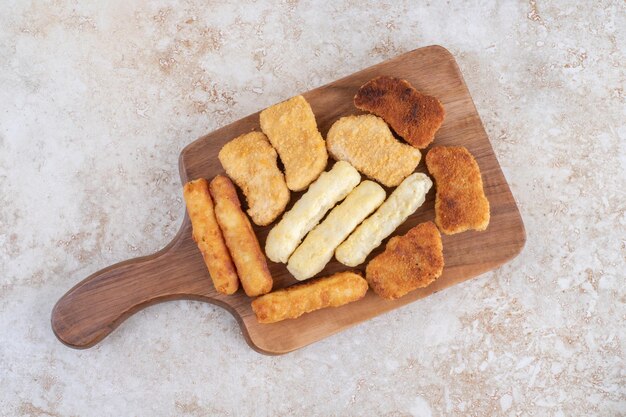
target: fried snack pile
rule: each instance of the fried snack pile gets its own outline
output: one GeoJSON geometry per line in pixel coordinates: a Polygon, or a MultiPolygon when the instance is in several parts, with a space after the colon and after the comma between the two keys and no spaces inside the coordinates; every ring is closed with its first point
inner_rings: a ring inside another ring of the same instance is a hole
{"type": "Polygon", "coordinates": [[[480,231],[487,229],[490,218],[490,205],[484,193],[480,169],[474,158],[466,148],[461,146],[452,146],[448,147],[438,146],[431,148],[426,157],[426,164],[429,171],[434,177],[436,185],[435,222],[442,232],[449,235],[472,229],[480,231]]]}
{"type": "Polygon", "coordinates": [[[330,276],[309,281],[305,283],[278,290],[255,299],[251,305],[259,323],[273,323],[287,319],[293,319],[310,312],[328,307],[337,307],[360,299],[365,296],[368,289],[368,283],[359,275],[352,272],[341,272],[330,276]]]}
{"type": "Polygon", "coordinates": [[[308,102],[301,96],[297,96],[288,100],[270,107],[262,111],[260,115],[260,123],[262,131],[266,134],[269,140],[278,153],[285,168],[285,175],[288,188],[294,191],[304,190],[312,182],[316,179],[325,168],[327,163],[327,154],[325,142],[318,130],[314,114],[308,102]]]}
{"type": "Polygon", "coordinates": [[[268,268],[267,263],[251,225],[245,213],[241,210],[235,187],[227,177],[218,174],[210,183],[210,192],[215,202],[215,215],[220,228],[223,234],[226,245],[230,252],[246,295],[251,296],[256,296],[267,293],[272,290],[273,280],[268,268]]]}
{"type": "Polygon", "coordinates": [[[370,252],[380,245],[383,239],[388,236],[414,212],[424,203],[426,194],[432,186],[432,182],[429,177],[421,173],[414,173],[405,179],[392,193],[373,215],[363,221],[349,237],[335,250],[335,256],[338,261],[345,265],[353,267],[363,263],[370,252]]]}
{"type": "Polygon", "coordinates": [[[420,149],[426,148],[434,139],[434,135],[443,122],[445,115],[444,107],[437,98],[420,93],[406,80],[385,76],[380,76],[369,81],[360,88],[354,98],[354,103],[357,108],[370,112],[382,117],[393,129],[400,136],[413,146],[420,149]]]}
{"type": "Polygon", "coordinates": [[[396,299],[416,289],[428,286],[442,274],[444,263],[442,242],[440,234],[436,226],[431,222],[424,222],[411,229],[403,236],[397,236],[390,239],[384,252],[377,256],[366,266],[366,278],[371,288],[380,296],[387,299],[396,299]]]}
{"type": "Polygon", "coordinates": [[[239,280],[232,260],[217,222],[215,215],[213,202],[209,193],[209,187],[206,179],[199,179],[186,183],[182,189],[193,231],[192,236],[202,255],[216,290],[223,294],[234,294],[239,287],[239,280]]]}
{"type": "Polygon", "coordinates": [[[302,243],[289,258],[287,268],[294,277],[299,280],[309,279],[321,271],[331,259],[336,248],[355,228],[383,202],[386,196],[384,189],[376,183],[371,181],[364,181],[350,192],[343,202],[331,210],[327,217],[308,234],[302,243]]]}
{"type": "Polygon", "coordinates": [[[242,190],[246,198],[248,208],[247,213],[255,224],[263,226],[272,223],[284,210],[290,199],[290,193],[282,173],[277,166],[277,154],[265,135],[260,132],[250,132],[232,140],[221,148],[218,157],[227,174],[242,190]]]}
{"type": "Polygon", "coordinates": [[[416,169],[421,157],[420,151],[412,146],[402,143],[395,139],[387,124],[379,117],[372,115],[360,115],[343,117],[334,123],[328,133],[326,142],[329,153],[334,159],[348,161],[358,170],[367,176],[389,187],[395,187],[416,169]]]}
{"type": "Polygon", "coordinates": [[[306,192],[270,231],[267,237],[265,249],[267,257],[272,261],[286,263],[293,252],[307,233],[316,226],[326,213],[338,202],[344,199],[348,194],[360,181],[360,174],[348,162],[338,161],[330,171],[322,173],[306,192]]]}

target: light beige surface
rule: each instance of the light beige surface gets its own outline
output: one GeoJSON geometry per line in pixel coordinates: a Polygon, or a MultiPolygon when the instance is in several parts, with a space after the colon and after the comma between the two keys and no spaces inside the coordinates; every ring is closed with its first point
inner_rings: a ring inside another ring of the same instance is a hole
{"type": "Polygon", "coordinates": [[[45,5],[3,1],[0,17],[0,353],[0,408],[5,415],[303,415],[554,415],[612,416],[626,413],[626,306],[626,91],[626,7],[623,2],[498,2],[480,7],[441,2],[361,5],[339,0],[324,6],[303,2],[274,3],[259,1],[244,9],[226,4],[160,2],[148,7],[119,1],[90,6],[61,1],[45,5]],[[286,356],[266,358],[249,349],[232,317],[220,308],[196,302],[175,302],[154,306],[136,315],[93,350],[73,351],[56,341],[48,324],[53,303],[81,278],[111,263],[156,251],[171,239],[183,218],[183,208],[176,164],[179,151],[196,137],[247,114],[400,53],[435,42],[449,48],[457,58],[527,225],[528,243],[522,254],[507,266],[286,356]]]}

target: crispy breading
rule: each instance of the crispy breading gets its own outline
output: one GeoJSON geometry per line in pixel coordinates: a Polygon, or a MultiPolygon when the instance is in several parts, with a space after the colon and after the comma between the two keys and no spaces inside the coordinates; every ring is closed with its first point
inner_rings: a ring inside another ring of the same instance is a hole
{"type": "Polygon", "coordinates": [[[183,188],[183,193],[192,227],[192,236],[202,255],[216,290],[224,294],[233,294],[239,287],[239,280],[229,252],[224,242],[223,236],[215,217],[214,206],[209,191],[208,181],[203,178],[186,183],[183,188]]]}
{"type": "Polygon", "coordinates": [[[269,140],[278,153],[285,169],[285,175],[288,188],[294,191],[303,190],[320,175],[326,166],[328,158],[324,140],[318,130],[314,114],[308,102],[301,96],[297,96],[288,100],[272,106],[260,112],[260,123],[262,131],[266,134],[269,140]]]}
{"type": "Polygon", "coordinates": [[[480,169],[475,159],[467,149],[461,146],[451,147],[438,146],[431,149],[426,156],[426,164],[429,171],[434,177],[436,185],[435,216],[435,222],[442,232],[446,234],[453,234],[472,229],[481,231],[487,229],[490,218],[490,206],[484,192],[480,169]]]}
{"type": "Polygon", "coordinates": [[[421,155],[420,150],[396,140],[385,121],[374,115],[345,116],[334,123],[328,132],[326,142],[329,153],[334,159],[348,161],[358,170],[367,176],[389,187],[394,187],[414,171],[420,161],[421,155]]]}
{"type": "Polygon", "coordinates": [[[433,183],[428,176],[422,173],[414,173],[405,179],[391,194],[373,215],[363,221],[348,238],[335,250],[335,256],[338,261],[345,265],[353,267],[363,263],[368,255],[388,236],[414,212],[424,203],[426,195],[433,183]]]}
{"type": "Polygon", "coordinates": [[[364,181],[348,194],[343,202],[331,210],[327,217],[308,234],[303,242],[294,252],[289,259],[287,268],[294,277],[299,280],[309,279],[322,270],[331,259],[337,246],[346,239],[353,230],[358,225],[384,201],[386,194],[383,188],[375,182],[369,181],[364,181]]]}
{"type": "Polygon", "coordinates": [[[251,297],[267,293],[272,290],[273,280],[269,271],[265,257],[250,223],[246,215],[241,209],[239,200],[234,185],[226,176],[218,175],[210,183],[210,192],[215,202],[215,215],[237,270],[242,285],[246,294],[251,297]]]}
{"type": "Polygon", "coordinates": [[[426,148],[434,139],[434,135],[443,122],[445,115],[445,109],[437,98],[420,93],[406,80],[385,76],[379,76],[369,81],[360,88],[354,98],[354,103],[357,108],[370,112],[382,117],[393,129],[400,136],[413,146],[420,149],[426,148]]]}
{"type": "Polygon", "coordinates": [[[336,203],[344,199],[353,188],[359,184],[361,177],[357,170],[346,161],[338,161],[330,171],[322,173],[319,177],[293,206],[270,231],[266,240],[265,250],[268,257],[271,261],[286,263],[303,238],[323,217],[336,203]]]}
{"type": "Polygon", "coordinates": [[[444,265],[443,250],[441,236],[436,226],[431,222],[426,222],[418,225],[409,230],[405,235],[393,237],[388,243],[384,252],[377,256],[369,262],[366,268],[366,278],[371,288],[380,296],[387,299],[396,299],[418,288],[426,287],[438,278],[442,273],[444,265]]]}
{"type": "Polygon", "coordinates": [[[299,317],[303,314],[328,307],[338,307],[358,300],[365,296],[368,289],[368,283],[357,273],[346,271],[322,278],[312,280],[286,288],[278,290],[260,297],[252,301],[251,305],[259,323],[272,323],[287,319],[293,319],[299,317]]]}
{"type": "Polygon", "coordinates": [[[234,139],[223,146],[219,153],[218,157],[228,176],[242,189],[249,207],[247,213],[255,224],[263,226],[270,224],[283,212],[290,199],[290,193],[282,173],[277,166],[277,154],[265,135],[261,132],[250,132],[234,139]]]}

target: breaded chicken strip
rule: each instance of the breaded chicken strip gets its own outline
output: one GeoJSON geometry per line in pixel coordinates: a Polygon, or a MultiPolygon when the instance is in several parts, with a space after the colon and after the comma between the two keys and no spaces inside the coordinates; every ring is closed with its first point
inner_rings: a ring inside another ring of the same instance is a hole
{"type": "Polygon", "coordinates": [[[246,294],[251,297],[267,293],[272,290],[273,280],[268,268],[267,263],[251,225],[246,215],[241,209],[239,200],[234,185],[226,176],[218,175],[210,182],[210,192],[215,202],[215,215],[237,270],[242,285],[246,294]]]}
{"type": "Polygon", "coordinates": [[[310,278],[321,271],[331,259],[336,248],[354,229],[358,225],[382,203],[386,196],[384,189],[376,183],[371,181],[364,181],[350,192],[343,202],[334,208],[323,221],[310,232],[302,243],[289,258],[287,268],[297,280],[304,280],[310,278]]]}
{"type": "Polygon", "coordinates": [[[385,76],[379,76],[369,81],[360,88],[354,98],[354,103],[357,108],[370,112],[382,117],[393,129],[399,135],[414,147],[421,149],[426,148],[434,139],[434,135],[443,122],[445,115],[444,107],[437,98],[420,93],[406,80],[385,76]]]}
{"type": "Polygon", "coordinates": [[[435,225],[431,222],[424,222],[411,229],[403,236],[397,236],[390,239],[384,252],[374,258],[366,267],[366,278],[371,288],[380,296],[387,299],[396,299],[418,288],[426,287],[438,278],[442,273],[444,265],[443,250],[441,236],[435,225]]]}
{"type": "Polygon", "coordinates": [[[184,184],[183,193],[192,227],[192,236],[202,254],[206,265],[216,290],[224,294],[234,294],[239,287],[239,280],[232,260],[217,222],[215,215],[213,202],[209,193],[209,186],[206,179],[201,178],[184,184]]]}
{"type": "Polygon", "coordinates": [[[426,157],[426,164],[429,171],[434,177],[436,185],[435,216],[435,222],[442,232],[446,234],[453,234],[472,229],[480,231],[485,230],[488,226],[490,218],[490,205],[485,195],[479,166],[469,151],[463,146],[447,147],[440,146],[431,148],[426,157]]]}
{"type": "Polygon", "coordinates": [[[266,134],[269,140],[278,153],[284,166],[286,181],[288,188],[294,191],[298,191],[306,189],[308,185],[316,179],[325,168],[327,163],[327,154],[324,140],[318,130],[314,114],[308,102],[301,96],[297,96],[288,100],[270,107],[262,111],[260,115],[260,123],[262,131],[266,134]]]}
{"type": "Polygon", "coordinates": [[[344,117],[335,122],[329,130],[326,143],[330,155],[337,160],[344,160],[349,162],[358,170],[367,176],[389,187],[394,187],[414,171],[420,161],[421,155],[419,150],[409,145],[404,144],[395,139],[387,124],[379,117],[372,115],[361,115],[344,117]]]}
{"type": "Polygon", "coordinates": [[[218,157],[227,174],[242,190],[245,196],[249,207],[247,213],[255,224],[262,226],[268,225],[276,219],[284,210],[289,201],[290,193],[282,173],[277,167],[277,154],[265,135],[260,132],[250,132],[234,139],[223,146],[219,153],[218,157]]]}
{"type": "Polygon", "coordinates": [[[293,319],[310,312],[328,307],[337,307],[360,299],[365,296],[368,286],[366,280],[356,273],[350,272],[341,272],[330,276],[309,281],[305,283],[278,290],[260,297],[252,301],[251,305],[259,323],[272,323],[287,319],[293,319]]]}
{"type": "Polygon", "coordinates": [[[357,170],[345,161],[338,161],[330,171],[322,173],[306,192],[270,231],[267,237],[265,249],[267,257],[275,262],[286,263],[305,235],[316,226],[326,213],[338,202],[344,199],[348,194],[360,181],[360,176],[357,170]]]}
{"type": "Polygon", "coordinates": [[[388,236],[424,203],[426,195],[433,183],[428,176],[422,173],[414,173],[405,179],[391,194],[372,216],[363,221],[349,237],[335,250],[335,256],[338,261],[345,265],[353,267],[363,263],[368,255],[388,236]]]}

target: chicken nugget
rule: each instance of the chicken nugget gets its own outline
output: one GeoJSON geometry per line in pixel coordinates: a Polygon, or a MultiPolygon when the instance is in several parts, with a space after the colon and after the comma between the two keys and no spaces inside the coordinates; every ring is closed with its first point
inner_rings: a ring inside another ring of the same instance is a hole
{"type": "Polygon", "coordinates": [[[396,299],[418,288],[426,287],[438,278],[442,273],[444,265],[443,250],[441,236],[436,226],[431,222],[426,222],[418,225],[409,230],[405,235],[391,238],[388,243],[384,252],[377,256],[369,262],[366,268],[366,278],[371,288],[380,296],[387,299],[396,299]]]}
{"type": "Polygon", "coordinates": [[[301,96],[297,96],[268,108],[260,112],[260,123],[262,131],[266,134],[269,140],[278,153],[285,169],[286,182],[289,189],[295,191],[303,190],[320,175],[326,166],[328,158],[324,140],[318,130],[314,114],[308,102],[301,96]]]}
{"type": "Polygon", "coordinates": [[[282,173],[277,167],[277,154],[265,135],[260,132],[250,132],[232,140],[221,148],[218,157],[227,174],[243,190],[248,206],[247,213],[255,224],[262,226],[272,223],[284,210],[289,201],[290,193],[282,173]]]}
{"type": "Polygon", "coordinates": [[[420,93],[406,80],[385,76],[379,76],[369,81],[360,88],[354,98],[354,103],[357,108],[370,112],[382,117],[393,129],[399,135],[416,148],[425,149],[434,139],[434,135],[443,122],[445,115],[445,109],[437,98],[420,93]]]}
{"type": "Polygon", "coordinates": [[[485,195],[479,166],[474,158],[466,148],[461,146],[448,147],[439,146],[431,148],[426,157],[426,164],[429,171],[434,177],[436,185],[435,216],[435,222],[442,232],[449,235],[472,229],[480,231],[485,230],[488,226],[490,218],[490,205],[485,195]]]}
{"type": "Polygon", "coordinates": [[[241,209],[239,200],[234,185],[226,176],[218,175],[210,182],[210,192],[215,202],[215,215],[237,270],[242,285],[246,294],[251,297],[267,293],[272,290],[273,280],[268,268],[267,263],[251,225],[246,215],[241,209]]]}
{"type": "Polygon", "coordinates": [[[374,115],[345,116],[334,123],[328,133],[326,143],[330,155],[337,160],[344,160],[349,162],[358,170],[367,176],[389,187],[394,187],[414,171],[420,161],[421,155],[420,150],[396,140],[385,121],[374,115]]]}
{"type": "Polygon", "coordinates": [[[360,173],[346,161],[338,161],[330,171],[322,173],[318,179],[312,184],[306,192],[270,231],[267,237],[265,249],[267,257],[272,261],[286,263],[303,238],[323,217],[336,203],[344,199],[348,194],[360,181],[360,173]]]}
{"type": "Polygon", "coordinates": [[[414,173],[405,179],[391,194],[372,216],[363,221],[349,237],[335,250],[335,256],[338,261],[345,265],[353,267],[363,263],[368,255],[388,236],[424,203],[426,195],[433,183],[428,176],[422,173],[414,173]]]}
{"type": "Polygon", "coordinates": [[[382,203],[386,196],[384,189],[376,183],[371,181],[364,181],[350,192],[343,202],[331,210],[327,217],[307,235],[302,243],[289,258],[287,268],[297,280],[304,280],[310,278],[321,271],[331,259],[336,248],[354,229],[358,225],[382,203]]]}
{"type": "Polygon", "coordinates": [[[207,179],[201,178],[184,184],[183,193],[192,227],[192,236],[202,255],[216,290],[224,294],[233,294],[239,287],[239,280],[232,260],[217,222],[215,215],[213,202],[209,193],[209,187],[207,179]]]}
{"type": "Polygon", "coordinates": [[[312,280],[305,283],[278,290],[260,297],[252,301],[251,305],[259,323],[272,323],[287,319],[293,319],[310,312],[328,307],[338,307],[360,299],[365,296],[368,289],[368,283],[357,273],[346,271],[322,278],[312,280]]]}

